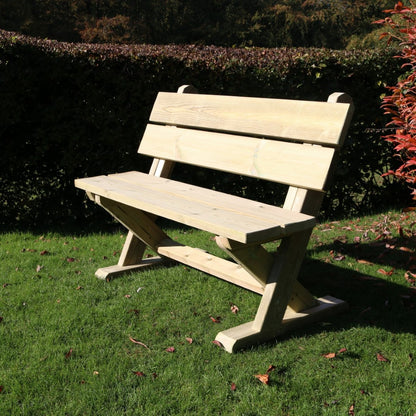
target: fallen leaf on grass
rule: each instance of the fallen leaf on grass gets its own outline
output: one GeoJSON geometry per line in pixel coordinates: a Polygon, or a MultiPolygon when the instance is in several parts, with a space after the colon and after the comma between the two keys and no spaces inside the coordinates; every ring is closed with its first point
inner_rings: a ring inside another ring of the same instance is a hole
{"type": "Polygon", "coordinates": [[[66,261],[70,263],[75,262],[75,258],[69,257],[68,258],[67,256],[66,261]]]}
{"type": "Polygon", "coordinates": [[[350,416],[354,416],[355,414],[355,404],[353,403],[349,408],[348,415],[350,416]]]}
{"type": "Polygon", "coordinates": [[[40,255],[44,256],[42,255],[46,255],[51,254],[46,250],[44,250],[40,252],[40,255]]]}
{"type": "Polygon", "coordinates": [[[127,294],[123,296],[128,299],[131,298],[131,295],[127,294]]]}
{"type": "Polygon", "coordinates": [[[215,340],[213,341],[212,342],[212,343],[220,347],[220,348],[224,348],[223,344],[220,342],[216,340],[215,340]]]}
{"type": "Polygon", "coordinates": [[[129,337],[129,340],[134,343],[142,346],[145,347],[145,348],[150,350],[150,348],[145,344],[139,341],[138,341],[131,337],[129,337]]]}
{"type": "Polygon", "coordinates": [[[4,386],[0,385],[0,392],[1,394],[4,388],[4,386]]]}
{"type": "Polygon", "coordinates": [[[186,341],[190,344],[194,343],[193,342],[193,339],[189,337],[186,337],[186,341]]]}
{"type": "Polygon", "coordinates": [[[214,318],[213,316],[210,316],[210,318],[212,321],[212,322],[216,323],[220,323],[221,321],[221,317],[214,318]]]}
{"type": "Polygon", "coordinates": [[[38,273],[43,269],[43,266],[39,265],[37,265],[36,270],[37,274],[38,273]]]}
{"type": "Polygon", "coordinates": [[[146,375],[142,372],[140,371],[139,371],[133,371],[133,375],[134,374],[139,377],[142,377],[146,375]]]}
{"type": "Polygon", "coordinates": [[[84,288],[81,286],[77,286],[76,290],[80,290],[84,288]]]}
{"type": "Polygon", "coordinates": [[[334,352],[330,352],[332,353],[322,354],[322,356],[328,359],[332,359],[336,357],[336,353],[334,352]]]}
{"type": "Polygon", "coordinates": [[[264,384],[269,385],[269,374],[257,374],[259,375],[254,375],[254,377],[258,379],[258,380],[264,384]]]}
{"type": "Polygon", "coordinates": [[[343,353],[347,351],[347,348],[342,348],[338,351],[338,355],[339,354],[343,353]]]}
{"type": "Polygon", "coordinates": [[[175,352],[175,348],[173,347],[169,347],[164,351],[171,353],[175,352]]]}
{"type": "Polygon", "coordinates": [[[269,373],[275,370],[276,368],[274,365],[270,365],[267,370],[266,372],[269,373]]]}
{"type": "Polygon", "coordinates": [[[412,284],[416,283],[416,274],[413,273],[409,271],[405,272],[405,276],[404,274],[406,280],[411,284],[412,284]]]}
{"type": "Polygon", "coordinates": [[[71,347],[70,349],[65,355],[65,359],[69,359],[71,357],[73,350],[71,347]]]}
{"type": "Polygon", "coordinates": [[[391,271],[386,271],[383,269],[378,269],[377,273],[378,272],[379,273],[387,276],[391,276],[393,274],[394,270],[394,269],[389,270],[391,271]]]}
{"type": "Polygon", "coordinates": [[[236,384],[235,383],[231,383],[231,388],[230,386],[231,391],[235,391],[236,389],[236,384]]]}
{"type": "Polygon", "coordinates": [[[389,359],[388,359],[381,354],[382,353],[377,353],[377,360],[381,362],[389,362],[389,359]]]}
{"type": "Polygon", "coordinates": [[[361,264],[372,265],[374,265],[374,263],[370,261],[363,259],[358,259],[357,262],[361,264]]]}
{"type": "Polygon", "coordinates": [[[400,252],[401,251],[413,253],[414,251],[413,249],[406,247],[399,247],[400,252]]]}
{"type": "Polygon", "coordinates": [[[231,312],[235,314],[237,314],[239,312],[239,308],[234,304],[231,304],[231,312]]]}

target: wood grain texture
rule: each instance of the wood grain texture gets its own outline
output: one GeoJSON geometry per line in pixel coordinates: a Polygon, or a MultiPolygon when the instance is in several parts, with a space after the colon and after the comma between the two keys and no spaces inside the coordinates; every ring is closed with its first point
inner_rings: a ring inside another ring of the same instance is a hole
{"type": "Polygon", "coordinates": [[[133,171],[131,175],[125,174],[87,178],[76,180],[76,186],[112,201],[150,213],[244,243],[261,242],[278,239],[296,232],[312,228],[315,224],[315,218],[301,213],[294,213],[281,208],[186,184],[133,171]]]}
{"type": "Polygon", "coordinates": [[[278,137],[293,140],[297,140],[337,147],[342,145],[344,124],[351,114],[351,105],[347,103],[315,102],[309,101],[262,98],[192,94],[182,94],[159,92],[150,117],[151,122],[225,131],[271,137],[278,137]]]}
{"type": "Polygon", "coordinates": [[[248,176],[315,190],[323,190],[327,181],[328,172],[332,162],[335,150],[331,148],[279,141],[243,136],[149,124],[140,143],[139,152],[157,158],[171,160],[248,176]]]}

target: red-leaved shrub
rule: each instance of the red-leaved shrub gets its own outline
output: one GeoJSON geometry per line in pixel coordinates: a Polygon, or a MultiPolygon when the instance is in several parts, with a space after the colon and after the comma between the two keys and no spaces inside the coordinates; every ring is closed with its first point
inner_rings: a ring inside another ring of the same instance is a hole
{"type": "Polygon", "coordinates": [[[383,98],[382,107],[392,120],[387,124],[394,132],[383,137],[395,145],[394,149],[401,160],[401,164],[398,168],[389,170],[385,175],[393,175],[407,182],[412,190],[413,199],[416,199],[416,1],[409,0],[409,6],[405,6],[402,1],[398,1],[393,9],[384,11],[390,16],[376,22],[387,27],[389,31],[382,34],[380,38],[387,38],[389,44],[393,39],[400,42],[400,53],[397,57],[405,61],[402,67],[406,69],[406,75],[398,80],[397,84],[389,88],[390,94],[383,98]]]}

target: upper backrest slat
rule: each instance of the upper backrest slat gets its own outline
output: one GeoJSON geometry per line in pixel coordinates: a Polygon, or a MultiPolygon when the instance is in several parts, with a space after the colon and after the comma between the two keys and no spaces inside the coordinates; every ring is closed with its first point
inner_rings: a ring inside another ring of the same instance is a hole
{"type": "Polygon", "coordinates": [[[352,111],[351,104],[265,98],[260,98],[233,96],[225,96],[198,94],[184,94],[160,92],[157,97],[150,118],[151,122],[187,127],[216,130],[239,134],[245,134],[263,137],[278,138],[322,145],[336,148],[342,145],[345,134],[344,125],[349,118],[352,111]]]}

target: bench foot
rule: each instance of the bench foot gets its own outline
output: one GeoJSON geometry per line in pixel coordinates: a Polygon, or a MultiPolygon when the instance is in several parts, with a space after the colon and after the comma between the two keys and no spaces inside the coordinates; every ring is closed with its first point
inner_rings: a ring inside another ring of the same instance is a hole
{"type": "Polygon", "coordinates": [[[147,268],[154,267],[161,265],[166,265],[166,263],[173,261],[162,257],[151,257],[153,258],[143,259],[139,264],[121,266],[117,265],[110,266],[98,269],[95,274],[98,279],[110,281],[113,278],[129,273],[136,271],[142,270],[147,268]]]}
{"type": "Polygon", "coordinates": [[[318,299],[318,305],[300,312],[295,312],[288,308],[280,326],[276,325],[276,329],[273,332],[269,331],[265,331],[255,328],[254,321],[243,324],[218,333],[215,340],[221,344],[225,351],[232,353],[243,348],[271,340],[286,332],[300,327],[306,324],[316,322],[324,318],[348,309],[348,304],[344,301],[330,296],[326,296],[318,299]]]}

